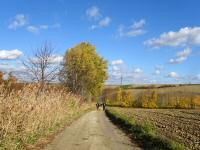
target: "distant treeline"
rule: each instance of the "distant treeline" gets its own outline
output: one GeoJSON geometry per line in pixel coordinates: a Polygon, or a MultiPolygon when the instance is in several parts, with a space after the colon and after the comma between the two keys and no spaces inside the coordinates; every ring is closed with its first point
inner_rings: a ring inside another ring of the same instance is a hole
{"type": "Polygon", "coordinates": [[[160,84],[156,85],[157,84],[149,85],[142,85],[138,86],[131,84],[128,84],[124,85],[107,85],[107,88],[114,88],[121,87],[123,89],[157,89],[162,88],[175,87],[186,86],[191,85],[189,86],[196,85],[200,85],[200,84],[164,84],[158,85],[160,84]]]}
{"type": "MultiPolygon", "coordinates": [[[[160,90],[152,88],[146,88],[141,90],[139,89],[129,89],[118,87],[115,88],[108,88],[104,89],[103,96],[103,97],[107,102],[108,105],[113,105],[125,107],[149,108],[187,108],[189,109],[200,108],[200,93],[196,92],[183,91],[173,90],[166,90],[164,89],[160,90]]],[[[169,87],[175,87],[173,86],[167,86],[166,89],[169,87]]]]}

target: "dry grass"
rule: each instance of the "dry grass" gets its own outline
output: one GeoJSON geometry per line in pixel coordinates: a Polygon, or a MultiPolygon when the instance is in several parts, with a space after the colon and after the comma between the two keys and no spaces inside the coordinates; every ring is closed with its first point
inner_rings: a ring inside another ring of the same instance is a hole
{"type": "Polygon", "coordinates": [[[46,87],[42,92],[37,89],[39,89],[37,85],[28,85],[24,86],[21,90],[15,91],[9,91],[9,89],[4,87],[0,84],[0,149],[10,149],[8,150],[16,149],[26,149],[27,145],[36,143],[39,138],[46,136],[61,126],[65,123],[67,119],[71,119],[70,117],[84,110],[90,108],[83,101],[81,98],[65,91],[64,89],[59,91],[53,88],[46,87]]]}
{"type": "Polygon", "coordinates": [[[135,93],[136,94],[140,94],[138,93],[144,92],[148,90],[153,90],[161,94],[176,92],[179,92],[188,93],[200,95],[200,85],[183,85],[181,86],[177,85],[177,86],[158,88],[143,88],[145,89],[136,88],[128,89],[128,91],[131,91],[135,93]]]}
{"type": "MultiPolygon", "coordinates": [[[[181,92],[192,93],[200,95],[200,86],[199,84],[195,85],[186,85],[182,84],[184,85],[152,85],[154,86],[150,85],[138,86],[133,86],[126,88],[125,89],[129,91],[134,92],[135,95],[136,93],[136,95],[142,92],[149,90],[155,90],[157,92],[162,94],[166,93],[177,92],[181,92]]],[[[113,92],[116,91],[119,86],[107,86],[105,90],[109,90],[113,92]]],[[[123,87],[122,88],[123,90],[123,87]]]]}

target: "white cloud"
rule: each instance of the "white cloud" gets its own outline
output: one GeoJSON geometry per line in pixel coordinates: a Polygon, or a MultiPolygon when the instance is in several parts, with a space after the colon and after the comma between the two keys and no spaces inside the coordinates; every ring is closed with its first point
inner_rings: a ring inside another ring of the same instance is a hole
{"type": "Polygon", "coordinates": [[[17,14],[12,20],[8,27],[10,29],[17,29],[17,28],[25,26],[27,23],[28,25],[28,17],[23,14],[17,14]]]}
{"type": "Polygon", "coordinates": [[[155,73],[153,74],[157,75],[160,75],[162,70],[163,70],[164,67],[161,65],[159,65],[155,67],[155,73]]]}
{"type": "Polygon", "coordinates": [[[138,74],[144,73],[143,72],[143,70],[139,68],[137,68],[132,72],[138,74]]]}
{"type": "Polygon", "coordinates": [[[114,78],[118,79],[119,78],[122,76],[122,72],[118,71],[114,71],[111,73],[111,77],[114,78]]]}
{"type": "Polygon", "coordinates": [[[117,33],[118,31],[118,37],[124,37],[122,36],[129,37],[133,37],[141,35],[146,33],[145,29],[144,31],[144,26],[146,22],[144,19],[141,19],[141,20],[134,22],[131,26],[127,27],[123,26],[125,25],[120,25],[118,28],[117,33]]]}
{"type": "MultiPolygon", "coordinates": [[[[58,55],[54,55],[54,56],[48,58],[47,62],[51,63],[52,64],[57,64],[63,62],[63,56],[58,55]]],[[[34,57],[33,59],[32,57],[32,61],[35,63],[39,63],[40,62],[38,58],[34,57]]]]}
{"type": "Polygon", "coordinates": [[[132,29],[125,34],[129,37],[133,37],[141,35],[146,33],[146,31],[142,29],[138,29],[134,30],[136,29],[132,29]]]}
{"type": "Polygon", "coordinates": [[[50,58],[50,62],[54,64],[63,62],[63,56],[62,56],[56,55],[58,56],[53,56],[50,58]]]}
{"type": "Polygon", "coordinates": [[[111,17],[106,16],[105,18],[104,16],[100,14],[99,8],[97,6],[93,6],[89,8],[86,10],[86,16],[89,18],[87,19],[94,20],[96,23],[90,26],[89,29],[92,30],[99,28],[101,28],[109,26],[109,25],[111,22],[111,17]]]}
{"type": "Polygon", "coordinates": [[[118,31],[118,35],[116,35],[120,37],[124,36],[124,30],[125,26],[124,25],[120,25],[118,28],[117,33],[118,31]]]}
{"type": "Polygon", "coordinates": [[[124,63],[123,60],[119,59],[120,60],[114,60],[110,63],[113,65],[122,65],[124,63]]]}
{"type": "Polygon", "coordinates": [[[111,18],[110,17],[106,17],[104,18],[101,20],[100,20],[98,24],[94,25],[93,25],[88,29],[95,30],[93,29],[101,28],[109,26],[109,25],[111,22],[111,18]]]}
{"type": "Polygon", "coordinates": [[[107,17],[103,18],[101,21],[100,19],[99,26],[101,27],[105,27],[109,25],[111,21],[111,18],[110,17],[107,17]]]}
{"type": "Polygon", "coordinates": [[[41,31],[42,30],[52,29],[59,28],[62,26],[58,23],[57,23],[50,25],[46,25],[46,24],[34,26],[34,25],[27,26],[26,30],[27,28],[27,31],[31,32],[35,34],[39,34],[41,31]]]}
{"type": "Polygon", "coordinates": [[[135,80],[136,79],[143,79],[144,77],[144,73],[142,69],[138,68],[134,69],[132,73],[129,74],[131,75],[129,75],[131,79],[135,80]]]}
{"type": "Polygon", "coordinates": [[[8,76],[8,73],[12,72],[14,76],[16,76],[19,82],[20,81],[24,81],[25,79],[26,78],[21,76],[26,72],[26,71],[25,67],[23,65],[19,65],[18,63],[18,65],[11,63],[10,63],[6,65],[0,64],[0,70],[4,72],[5,75],[4,76],[5,80],[8,76]]]}
{"type": "Polygon", "coordinates": [[[155,74],[158,75],[162,74],[161,73],[161,71],[159,70],[155,70],[155,74]]]}
{"type": "Polygon", "coordinates": [[[186,59],[187,61],[187,59],[191,53],[193,51],[189,48],[187,48],[182,51],[177,53],[177,57],[174,59],[170,59],[169,63],[174,64],[179,64],[185,61],[186,59]]]}
{"type": "Polygon", "coordinates": [[[138,22],[134,22],[134,24],[132,26],[133,29],[136,29],[143,28],[144,24],[145,26],[146,21],[143,19],[139,20],[138,22]]]}
{"type": "Polygon", "coordinates": [[[112,68],[111,74],[111,78],[118,79],[122,77],[123,77],[123,80],[131,80],[131,81],[140,79],[144,79],[144,71],[140,68],[135,68],[134,70],[130,71],[129,72],[128,67],[127,69],[125,65],[124,67],[124,63],[120,58],[119,60],[115,60],[111,62],[112,68]]]}
{"type": "Polygon", "coordinates": [[[170,72],[167,76],[171,78],[175,78],[176,79],[180,78],[179,74],[175,72],[170,72]]]}
{"type": "Polygon", "coordinates": [[[52,28],[50,29],[59,28],[62,26],[58,23],[57,23],[50,25],[43,24],[39,25],[33,25],[29,24],[28,26],[28,17],[23,14],[17,14],[12,20],[8,27],[10,29],[16,29],[21,27],[25,27],[27,31],[31,32],[35,34],[41,33],[39,32],[42,30],[46,30],[52,28]]]}
{"type": "Polygon", "coordinates": [[[195,80],[199,80],[200,82],[200,74],[199,74],[195,76],[191,79],[195,80]]]}
{"type": "Polygon", "coordinates": [[[47,25],[40,25],[39,28],[42,29],[48,29],[50,27],[47,25]]]}
{"type": "Polygon", "coordinates": [[[27,29],[27,31],[31,32],[35,34],[38,34],[40,30],[40,28],[35,26],[28,26],[27,29]]]}
{"type": "Polygon", "coordinates": [[[113,71],[119,71],[120,69],[120,67],[118,66],[114,66],[112,67],[113,71]]]}
{"type": "Polygon", "coordinates": [[[86,10],[86,14],[89,19],[95,19],[95,20],[100,18],[101,16],[99,9],[97,6],[93,6],[91,7],[86,10]]]}
{"type": "Polygon", "coordinates": [[[96,25],[91,25],[93,26],[89,27],[90,30],[93,30],[99,27],[96,25]]]}
{"type": "Polygon", "coordinates": [[[123,70],[121,66],[117,65],[116,66],[112,66],[112,71],[110,72],[111,78],[115,78],[116,79],[121,78],[119,77],[123,76],[123,70]]]}
{"type": "Polygon", "coordinates": [[[192,27],[194,28],[188,27],[184,27],[186,28],[181,28],[178,32],[170,31],[166,33],[161,34],[159,38],[155,38],[148,40],[144,42],[145,45],[150,46],[156,48],[163,46],[179,46],[196,45],[200,45],[200,27],[192,27]]]}
{"type": "Polygon", "coordinates": [[[4,60],[8,60],[15,59],[21,56],[22,54],[23,56],[23,52],[17,49],[13,49],[15,50],[0,50],[0,59],[4,60]]]}
{"type": "Polygon", "coordinates": [[[35,25],[30,25],[26,27],[27,31],[31,32],[35,34],[38,34],[42,31],[40,30],[44,30],[51,29],[60,28],[61,25],[58,23],[57,23],[50,25],[46,25],[46,24],[34,26],[35,25]]]}
{"type": "Polygon", "coordinates": [[[111,63],[112,67],[111,65],[112,68],[111,73],[111,78],[119,79],[122,75],[123,77],[124,71],[124,64],[123,60],[119,59],[117,60],[113,60],[111,63]]]}

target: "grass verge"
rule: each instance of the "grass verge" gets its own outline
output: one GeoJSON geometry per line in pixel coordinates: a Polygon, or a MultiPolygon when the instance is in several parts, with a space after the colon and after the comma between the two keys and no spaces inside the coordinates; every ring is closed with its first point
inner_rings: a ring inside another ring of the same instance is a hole
{"type": "Polygon", "coordinates": [[[154,125],[150,122],[146,121],[146,122],[142,124],[138,124],[135,120],[119,113],[119,112],[112,110],[110,110],[109,107],[107,111],[106,109],[106,114],[114,124],[115,124],[128,134],[132,140],[137,142],[143,149],[148,150],[186,150],[186,148],[180,144],[168,139],[163,138],[155,134],[155,132],[154,125]]]}

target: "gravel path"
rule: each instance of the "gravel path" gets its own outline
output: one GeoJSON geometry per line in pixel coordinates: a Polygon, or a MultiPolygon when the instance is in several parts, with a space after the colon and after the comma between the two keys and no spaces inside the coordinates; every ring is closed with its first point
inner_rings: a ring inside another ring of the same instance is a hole
{"type": "Polygon", "coordinates": [[[105,115],[103,111],[91,111],[76,121],[74,122],[68,127],[51,142],[45,149],[46,150],[134,150],[132,149],[137,150],[142,149],[137,146],[137,145],[132,143],[130,139],[119,129],[114,125],[111,122],[105,115]]]}

